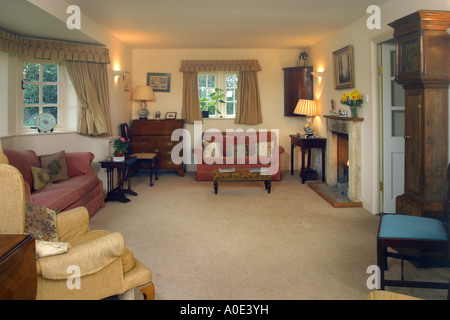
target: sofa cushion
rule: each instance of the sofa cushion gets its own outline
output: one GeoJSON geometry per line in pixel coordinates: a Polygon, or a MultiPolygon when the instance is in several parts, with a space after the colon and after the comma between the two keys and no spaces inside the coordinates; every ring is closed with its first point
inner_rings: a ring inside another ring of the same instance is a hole
{"type": "Polygon", "coordinates": [[[203,140],[202,142],[204,149],[204,153],[205,157],[210,157],[215,158],[222,157],[221,148],[221,144],[217,142],[210,142],[203,140]]]}
{"type": "Polygon", "coordinates": [[[35,167],[31,167],[31,170],[34,184],[33,185],[35,190],[41,190],[53,184],[52,180],[51,179],[50,174],[47,170],[40,168],[35,167]]]}
{"type": "Polygon", "coordinates": [[[261,156],[265,156],[269,157],[273,156],[273,149],[275,146],[275,142],[271,141],[266,141],[268,142],[260,142],[254,145],[254,149],[255,151],[254,155],[261,156]]]}
{"type": "Polygon", "coordinates": [[[39,191],[34,192],[32,195],[32,199],[34,203],[45,206],[49,208],[63,210],[70,205],[86,195],[98,185],[98,178],[94,175],[86,175],[84,176],[79,176],[71,178],[71,179],[55,183],[51,186],[39,191]]]}
{"type": "Polygon", "coordinates": [[[39,159],[35,152],[31,150],[25,151],[19,151],[7,149],[3,150],[9,161],[10,165],[14,166],[20,171],[25,181],[33,188],[33,180],[31,170],[31,166],[37,167],[41,167],[39,159]]]}
{"type": "Polygon", "coordinates": [[[52,154],[45,155],[41,155],[40,158],[41,167],[49,171],[52,181],[56,182],[69,179],[67,168],[67,164],[66,160],[65,151],[60,151],[60,152],[52,154]]]}

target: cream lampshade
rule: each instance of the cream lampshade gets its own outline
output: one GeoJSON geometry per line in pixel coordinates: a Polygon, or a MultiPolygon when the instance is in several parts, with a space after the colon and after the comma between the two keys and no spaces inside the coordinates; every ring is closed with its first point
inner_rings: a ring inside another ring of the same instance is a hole
{"type": "Polygon", "coordinates": [[[137,86],[134,91],[133,94],[133,99],[137,101],[141,101],[141,110],[139,110],[139,118],[142,119],[147,119],[149,111],[147,109],[147,101],[151,101],[155,100],[155,96],[153,90],[150,86],[137,86]]]}
{"type": "Polygon", "coordinates": [[[312,121],[313,117],[317,115],[317,105],[315,101],[313,100],[300,99],[298,102],[296,107],[294,111],[294,114],[306,115],[308,119],[308,122],[304,127],[305,134],[308,136],[313,136],[314,134],[315,128],[312,123],[312,121]]]}

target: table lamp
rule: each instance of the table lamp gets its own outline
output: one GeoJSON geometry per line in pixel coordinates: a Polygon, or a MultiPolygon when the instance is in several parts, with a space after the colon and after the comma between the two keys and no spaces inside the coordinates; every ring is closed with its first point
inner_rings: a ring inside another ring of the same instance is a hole
{"type": "Polygon", "coordinates": [[[155,100],[155,96],[153,90],[150,86],[137,86],[134,91],[133,94],[133,99],[141,102],[140,107],[141,105],[141,109],[139,111],[139,119],[147,119],[148,117],[149,112],[147,109],[147,101],[151,101],[155,100]]]}
{"type": "Polygon", "coordinates": [[[317,115],[317,106],[315,101],[313,100],[300,99],[298,102],[296,107],[294,111],[294,114],[306,115],[307,117],[307,123],[304,127],[305,134],[309,137],[314,135],[315,129],[314,124],[313,126],[312,121],[313,117],[317,115]]]}

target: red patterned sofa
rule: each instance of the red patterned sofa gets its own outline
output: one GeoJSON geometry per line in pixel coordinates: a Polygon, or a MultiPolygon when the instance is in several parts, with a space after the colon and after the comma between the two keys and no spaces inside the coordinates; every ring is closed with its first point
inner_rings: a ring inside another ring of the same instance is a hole
{"type": "Polygon", "coordinates": [[[273,169],[272,180],[281,180],[280,159],[281,154],[284,153],[284,148],[279,145],[278,138],[275,131],[260,132],[247,131],[219,132],[204,132],[202,136],[202,146],[195,146],[194,153],[196,157],[195,162],[197,167],[196,180],[201,181],[212,181],[212,173],[215,169],[232,167],[236,169],[249,168],[268,168],[273,169]],[[258,150],[266,143],[269,143],[269,153],[264,151],[258,154],[258,150]],[[215,143],[218,144],[211,148],[215,143]],[[218,155],[214,153],[218,151],[218,155]]]}
{"type": "Polygon", "coordinates": [[[36,176],[32,172],[32,167],[37,168],[42,168],[41,163],[41,156],[37,156],[35,152],[31,150],[25,151],[19,151],[4,149],[3,152],[7,157],[10,164],[18,169],[23,175],[25,186],[26,201],[31,203],[49,208],[54,210],[63,211],[82,206],[88,210],[90,216],[94,215],[100,208],[104,206],[104,197],[102,181],[96,176],[92,170],[91,165],[94,155],[90,152],[66,153],[62,151],[62,160],[65,160],[67,170],[65,179],[54,183],[39,190],[35,189],[36,176]]]}

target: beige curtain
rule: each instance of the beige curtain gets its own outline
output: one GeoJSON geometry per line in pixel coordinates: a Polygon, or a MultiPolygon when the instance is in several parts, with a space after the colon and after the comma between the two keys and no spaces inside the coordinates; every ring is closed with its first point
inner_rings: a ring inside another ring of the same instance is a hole
{"type": "Polygon", "coordinates": [[[198,72],[225,71],[239,71],[238,90],[237,94],[238,99],[235,123],[252,125],[262,123],[262,117],[260,97],[257,76],[257,72],[262,70],[259,64],[258,60],[182,60],[180,71],[184,73],[183,94],[183,104],[182,115],[189,124],[195,121],[202,121],[198,93],[198,72]]]}
{"type": "Polygon", "coordinates": [[[106,135],[112,135],[111,124],[109,93],[107,75],[106,64],[72,61],[67,61],[67,66],[68,72],[78,97],[81,103],[81,110],[79,122],[79,134],[95,136],[106,135]]]}
{"type": "Polygon", "coordinates": [[[254,125],[262,123],[262,116],[260,96],[257,76],[257,72],[253,71],[240,71],[238,76],[237,101],[237,106],[235,122],[237,124],[241,124],[254,125]]]}
{"type": "Polygon", "coordinates": [[[28,38],[2,30],[0,30],[0,51],[8,52],[25,58],[47,59],[56,60],[65,60],[82,61],[102,63],[110,63],[109,53],[109,49],[105,47],[49,40],[45,40],[28,38]]]}
{"type": "Polygon", "coordinates": [[[184,120],[188,123],[194,123],[194,121],[203,121],[202,116],[200,108],[199,96],[198,91],[198,72],[184,72],[183,77],[183,87],[182,108],[181,115],[184,120]]]}

